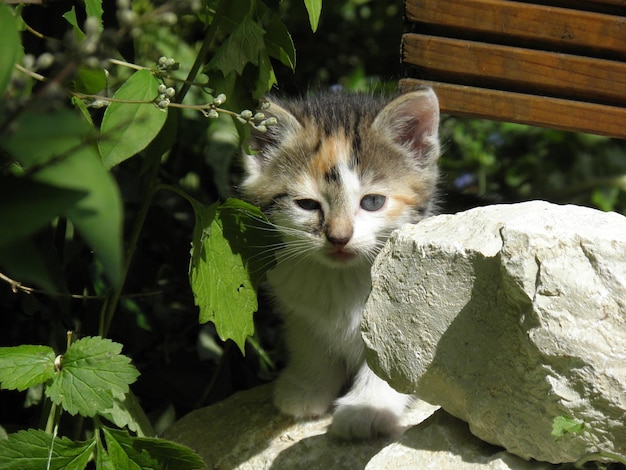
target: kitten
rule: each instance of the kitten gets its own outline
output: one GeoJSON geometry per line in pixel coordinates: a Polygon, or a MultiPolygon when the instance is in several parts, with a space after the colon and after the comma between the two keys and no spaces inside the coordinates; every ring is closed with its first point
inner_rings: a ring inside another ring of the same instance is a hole
{"type": "Polygon", "coordinates": [[[434,91],[426,88],[399,96],[390,102],[368,95],[333,92],[305,99],[272,101],[266,114],[279,121],[264,134],[253,136],[251,146],[257,153],[243,156],[245,174],[241,187],[244,198],[262,208],[281,235],[285,245],[276,253],[277,264],[268,274],[268,281],[285,323],[286,342],[290,353],[290,362],[276,383],[275,403],[281,411],[299,418],[315,417],[325,414],[335,405],[330,433],[343,438],[365,438],[398,433],[401,415],[411,398],[394,390],[370,370],[364,359],[364,346],[360,332],[362,312],[371,288],[370,269],[374,259],[392,231],[407,223],[416,223],[433,211],[437,178],[439,107],[434,91]],[[337,399],[345,387],[350,387],[346,394],[337,399]]]}

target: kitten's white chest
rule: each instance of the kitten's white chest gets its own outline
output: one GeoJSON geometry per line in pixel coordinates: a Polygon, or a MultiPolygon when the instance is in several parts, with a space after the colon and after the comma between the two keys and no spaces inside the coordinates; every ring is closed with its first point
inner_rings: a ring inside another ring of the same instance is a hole
{"type": "Polygon", "coordinates": [[[371,288],[370,266],[366,265],[344,269],[333,269],[314,263],[284,263],[278,265],[268,273],[268,280],[281,307],[283,315],[295,315],[305,320],[315,333],[333,343],[353,344],[360,342],[360,322],[363,309],[371,288]]]}

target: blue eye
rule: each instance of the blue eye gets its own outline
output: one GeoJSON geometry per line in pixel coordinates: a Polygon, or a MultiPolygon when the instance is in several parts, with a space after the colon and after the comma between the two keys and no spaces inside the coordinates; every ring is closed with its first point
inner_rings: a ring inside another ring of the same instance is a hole
{"type": "Polygon", "coordinates": [[[377,194],[370,194],[365,196],[361,199],[360,206],[363,209],[367,211],[377,211],[381,209],[384,205],[386,201],[386,196],[377,194]]]}
{"type": "Polygon", "coordinates": [[[296,204],[301,208],[308,211],[312,211],[319,210],[321,207],[320,203],[312,199],[299,199],[295,200],[296,204]]]}

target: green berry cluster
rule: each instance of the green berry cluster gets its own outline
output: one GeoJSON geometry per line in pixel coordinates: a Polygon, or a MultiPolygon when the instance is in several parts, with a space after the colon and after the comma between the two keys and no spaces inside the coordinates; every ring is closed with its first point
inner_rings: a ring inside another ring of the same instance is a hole
{"type": "Polygon", "coordinates": [[[176,90],[172,87],[168,87],[164,84],[160,84],[158,88],[159,94],[155,102],[160,109],[166,109],[169,105],[172,98],[176,95],[176,90]]]}
{"type": "MultiPolygon", "coordinates": [[[[267,128],[273,126],[277,124],[277,119],[274,117],[266,117],[264,113],[260,111],[254,113],[249,110],[245,110],[237,115],[237,119],[242,123],[249,124],[256,130],[263,133],[267,131],[267,128]]],[[[264,102],[261,107],[263,109],[267,109],[270,103],[264,102]]]]}

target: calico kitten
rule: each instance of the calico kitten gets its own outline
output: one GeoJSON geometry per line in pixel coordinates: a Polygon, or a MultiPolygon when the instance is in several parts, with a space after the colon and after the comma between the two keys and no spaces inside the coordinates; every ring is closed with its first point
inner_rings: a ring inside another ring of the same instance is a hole
{"type": "Polygon", "coordinates": [[[409,396],[398,393],[370,370],[365,361],[360,326],[363,309],[371,288],[370,268],[374,259],[392,231],[407,223],[415,223],[428,216],[433,209],[437,176],[439,108],[437,98],[431,89],[420,89],[389,101],[368,95],[333,92],[305,99],[272,101],[266,115],[275,116],[279,123],[264,134],[253,136],[251,146],[257,153],[244,156],[245,175],[241,187],[244,198],[262,208],[281,235],[285,245],[277,252],[277,264],[268,274],[268,281],[284,319],[286,339],[290,354],[290,362],[276,383],[275,403],[281,411],[299,418],[316,417],[326,413],[335,405],[330,432],[342,438],[364,438],[397,433],[399,419],[410,400],[409,396]],[[348,387],[346,394],[336,399],[348,387]]]}

